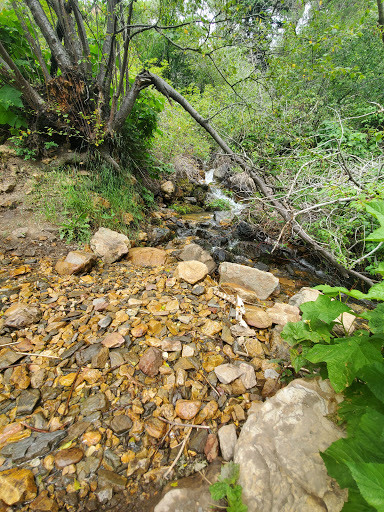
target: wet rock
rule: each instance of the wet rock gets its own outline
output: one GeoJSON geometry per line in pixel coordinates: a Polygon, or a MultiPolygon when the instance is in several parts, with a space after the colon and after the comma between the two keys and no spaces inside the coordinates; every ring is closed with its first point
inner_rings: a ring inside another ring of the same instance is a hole
{"type": "Polygon", "coordinates": [[[300,320],[300,311],[298,307],[287,304],[281,303],[275,303],[273,307],[266,310],[267,315],[271,318],[272,323],[284,326],[287,322],[296,322],[300,320]]]}
{"type": "Polygon", "coordinates": [[[230,173],[230,167],[228,163],[223,163],[218,167],[214,169],[213,173],[213,177],[218,181],[223,181],[230,173]]]}
{"type": "Polygon", "coordinates": [[[82,443],[86,445],[87,446],[92,446],[97,445],[100,441],[102,436],[100,432],[96,431],[91,431],[85,433],[82,438],[82,443]]]}
{"type": "Polygon", "coordinates": [[[70,448],[59,451],[55,456],[54,460],[56,468],[61,469],[71,464],[75,464],[82,460],[84,453],[82,449],[76,447],[70,448]]]}
{"type": "Polygon", "coordinates": [[[168,227],[162,227],[160,228],[154,228],[151,233],[150,236],[150,242],[155,246],[159,245],[164,244],[173,238],[174,234],[168,227]]]}
{"type": "Polygon", "coordinates": [[[195,433],[195,434],[191,436],[191,439],[189,445],[189,449],[201,454],[204,453],[204,449],[207,441],[208,435],[208,431],[205,429],[198,429],[195,433]]]}
{"type": "Polygon", "coordinates": [[[162,366],[163,362],[162,352],[158,349],[154,347],[149,347],[144,353],[139,362],[138,367],[142,372],[151,377],[156,376],[159,372],[160,367],[162,366]]]}
{"type": "Polygon", "coordinates": [[[218,436],[219,440],[221,453],[224,460],[229,461],[233,459],[236,444],[237,440],[236,429],[235,425],[233,424],[226,425],[220,428],[218,432],[218,436]]]}
{"type": "Polygon", "coordinates": [[[10,506],[34,499],[37,493],[37,489],[32,471],[25,469],[18,469],[15,468],[0,472],[0,500],[10,506]]]}
{"type": "Polygon", "coordinates": [[[85,416],[91,415],[90,414],[95,411],[101,411],[103,412],[107,410],[109,405],[105,395],[102,393],[97,393],[99,394],[93,395],[88,398],[82,403],[80,407],[82,415],[85,416]]]}
{"type": "Polygon", "coordinates": [[[56,272],[62,275],[68,275],[84,273],[89,272],[96,262],[96,256],[92,253],[86,253],[88,252],[77,250],[79,251],[72,251],[67,255],[65,259],[60,259],[56,264],[55,268],[56,272]]]}
{"type": "Polygon", "coordinates": [[[199,411],[201,404],[200,400],[177,400],[175,409],[176,415],[182,419],[187,420],[191,420],[196,416],[199,411]]]}
{"type": "Polygon", "coordinates": [[[213,272],[216,268],[216,264],[215,262],[208,252],[203,249],[198,245],[192,243],[185,246],[181,252],[179,256],[182,261],[198,261],[205,264],[208,268],[209,273],[213,272]]]}
{"type": "Polygon", "coordinates": [[[96,495],[100,503],[104,503],[112,498],[113,491],[117,492],[121,491],[125,489],[127,483],[127,479],[112,471],[109,471],[101,468],[98,472],[98,477],[97,481],[98,483],[96,495]]]}
{"type": "Polygon", "coordinates": [[[257,269],[234,263],[224,262],[219,266],[220,280],[220,285],[225,287],[227,283],[230,284],[238,285],[255,293],[259,300],[266,300],[279,286],[279,280],[270,273],[264,272],[257,269]]]}
{"type": "Polygon", "coordinates": [[[21,329],[35,323],[39,322],[41,315],[40,310],[36,307],[23,304],[16,304],[12,306],[5,312],[6,320],[4,324],[6,328],[7,327],[15,329],[21,329]]]}
{"type": "Polygon", "coordinates": [[[22,391],[16,401],[17,409],[17,416],[24,416],[32,413],[40,399],[40,393],[39,389],[27,389],[22,391]]]}
{"type": "Polygon", "coordinates": [[[324,463],[319,454],[335,441],[344,435],[342,430],[325,416],[335,413],[337,403],[337,397],[328,382],[317,378],[310,381],[302,379],[296,380],[277,392],[275,396],[259,406],[254,414],[250,414],[241,432],[236,447],[234,461],[240,465],[240,477],[238,483],[243,487],[243,500],[250,510],[257,510],[261,512],[279,512],[285,508],[287,503],[291,503],[294,510],[298,512],[314,511],[319,512],[326,509],[331,512],[339,512],[347,498],[347,493],[339,488],[336,482],[328,476],[324,463]]]}
{"type": "Polygon", "coordinates": [[[119,415],[114,417],[111,421],[110,426],[113,431],[117,434],[123,434],[123,433],[128,431],[132,426],[132,421],[128,416],[124,415],[119,415]]]}
{"type": "Polygon", "coordinates": [[[90,240],[90,246],[95,254],[103,259],[104,263],[109,264],[118,260],[128,252],[130,248],[130,241],[125,235],[109,229],[101,227],[90,240]]]}
{"type": "Polygon", "coordinates": [[[228,384],[240,377],[243,373],[241,369],[237,367],[230,363],[226,363],[216,367],[214,370],[215,373],[220,382],[224,384],[228,384]]]}
{"type": "Polygon", "coordinates": [[[272,324],[272,320],[266,312],[262,309],[258,307],[246,305],[245,308],[245,312],[244,319],[248,325],[261,329],[269,328],[272,324]]]}
{"type": "Polygon", "coordinates": [[[160,249],[148,247],[139,247],[130,249],[128,255],[128,259],[133,265],[144,266],[142,267],[160,266],[165,264],[167,259],[167,255],[166,251],[160,249]]]}
{"type": "Polygon", "coordinates": [[[175,278],[176,277],[185,281],[190,284],[194,284],[200,281],[206,277],[209,272],[208,268],[205,264],[198,261],[183,261],[178,264],[175,274],[175,278]]]}

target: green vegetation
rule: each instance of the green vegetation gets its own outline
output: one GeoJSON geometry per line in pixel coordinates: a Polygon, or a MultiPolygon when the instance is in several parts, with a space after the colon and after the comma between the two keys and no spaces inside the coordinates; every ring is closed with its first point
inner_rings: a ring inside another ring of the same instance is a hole
{"type": "Polygon", "coordinates": [[[236,483],[239,477],[239,465],[232,462],[230,462],[222,466],[218,481],[210,486],[210,492],[213,500],[217,501],[225,498],[229,504],[226,508],[227,512],[247,512],[248,507],[243,504],[242,499],[242,487],[236,483]]]}
{"type": "Polygon", "coordinates": [[[223,199],[215,199],[215,200],[207,204],[207,210],[210,211],[224,211],[232,209],[230,204],[227,200],[223,199]]]}
{"type": "MultiPolygon", "coordinates": [[[[336,479],[342,488],[348,488],[348,501],[342,511],[382,511],[384,507],[384,365],[383,357],[384,339],[384,303],[379,304],[373,309],[358,315],[342,301],[333,299],[342,295],[363,299],[384,301],[384,286],[382,281],[371,287],[367,293],[339,287],[317,286],[324,293],[316,301],[304,303],[300,308],[303,314],[301,323],[288,323],[281,334],[292,347],[291,352],[292,363],[297,372],[303,366],[329,379],[335,391],[344,393],[344,400],[338,409],[339,422],[346,422],[348,437],[332,444],[322,455],[329,474],[336,479]],[[351,313],[368,321],[368,329],[360,329],[350,334],[346,331],[343,337],[338,337],[334,331],[335,325],[340,325],[338,319],[345,313],[351,313]]],[[[367,239],[378,242],[384,241],[384,201],[376,201],[366,205],[367,211],[377,219],[380,225],[367,239]]],[[[384,265],[380,264],[376,269],[376,273],[384,274],[384,265]]]]}

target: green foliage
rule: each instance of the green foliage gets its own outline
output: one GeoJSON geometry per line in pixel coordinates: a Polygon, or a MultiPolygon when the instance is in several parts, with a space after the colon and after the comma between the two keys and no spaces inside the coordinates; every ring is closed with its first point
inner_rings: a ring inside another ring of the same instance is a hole
{"type": "Polygon", "coordinates": [[[218,198],[214,200],[207,204],[207,210],[210,211],[222,211],[231,210],[231,206],[229,202],[227,200],[218,198]]]}
{"type": "Polygon", "coordinates": [[[175,203],[170,206],[171,209],[180,214],[183,215],[190,213],[192,211],[190,206],[186,204],[183,204],[175,203]]]}
{"type": "Polygon", "coordinates": [[[218,501],[225,498],[228,501],[227,512],[247,512],[248,507],[243,504],[242,499],[242,487],[236,484],[239,476],[239,465],[232,462],[230,462],[222,466],[220,475],[217,482],[210,486],[210,492],[213,500],[218,501]]]}
{"type": "Polygon", "coordinates": [[[23,126],[25,127],[27,126],[26,121],[24,117],[21,112],[24,107],[21,99],[22,93],[9,85],[5,85],[0,88],[0,125],[8,125],[13,128],[17,129],[23,126]]]}
{"type": "Polygon", "coordinates": [[[67,212],[68,218],[64,221],[59,224],[60,228],[60,238],[65,239],[69,242],[75,241],[84,242],[88,241],[91,235],[90,225],[88,221],[89,220],[86,213],[83,213],[78,216],[71,215],[71,212],[67,212]]]}
{"type": "MultiPolygon", "coordinates": [[[[346,423],[348,436],[333,443],[322,455],[329,474],[336,479],[342,488],[348,488],[348,501],[343,508],[344,512],[371,511],[384,511],[384,363],[382,354],[384,346],[384,304],[379,304],[372,310],[364,312],[360,316],[368,321],[368,330],[358,330],[339,339],[333,329],[341,313],[354,313],[349,307],[334,298],[342,293],[359,299],[384,300],[384,282],[378,282],[366,293],[355,290],[350,291],[342,287],[332,287],[324,285],[318,287],[325,295],[320,295],[316,301],[303,304],[301,308],[303,314],[302,321],[297,323],[288,323],[281,334],[292,347],[292,361],[297,372],[302,365],[308,366],[329,379],[336,392],[344,392],[344,400],[339,408],[339,420],[346,423]]],[[[374,231],[373,240],[384,241],[384,232],[381,232],[384,222],[384,201],[374,201],[366,205],[367,211],[379,221],[381,227],[374,231]]]]}

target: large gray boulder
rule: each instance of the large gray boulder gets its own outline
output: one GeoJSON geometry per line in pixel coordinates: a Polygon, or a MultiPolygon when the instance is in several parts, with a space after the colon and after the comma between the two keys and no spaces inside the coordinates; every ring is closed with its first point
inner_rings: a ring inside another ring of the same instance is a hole
{"type": "Polygon", "coordinates": [[[211,255],[197,244],[192,243],[185,246],[181,252],[179,256],[182,261],[192,261],[190,260],[198,261],[205,264],[208,268],[210,274],[212,272],[215,270],[216,266],[215,262],[211,255]]]}
{"type": "Polygon", "coordinates": [[[240,474],[239,483],[243,489],[243,500],[251,512],[338,512],[342,509],[348,493],[340,489],[335,480],[328,476],[324,463],[319,453],[344,435],[343,431],[326,417],[335,412],[336,406],[341,397],[336,395],[328,382],[317,378],[310,381],[302,379],[295,380],[266,402],[257,404],[254,413],[250,414],[241,431],[235,450],[234,462],[240,464],[240,474]]]}
{"type": "Polygon", "coordinates": [[[251,196],[256,190],[256,186],[254,182],[250,176],[245,172],[235,173],[227,179],[227,184],[230,189],[233,190],[239,194],[246,197],[251,196]]]}
{"type": "Polygon", "coordinates": [[[261,300],[266,300],[271,294],[279,289],[279,279],[272,274],[268,272],[261,271],[257,269],[243,265],[228,262],[224,262],[219,266],[220,280],[220,285],[235,290],[238,288],[239,294],[245,300],[247,300],[246,293],[241,292],[248,290],[254,294],[261,300]]]}
{"type": "Polygon", "coordinates": [[[95,234],[90,241],[90,246],[95,254],[103,259],[104,263],[108,264],[118,260],[128,253],[131,245],[129,240],[125,235],[109,229],[101,227],[95,234]]]}

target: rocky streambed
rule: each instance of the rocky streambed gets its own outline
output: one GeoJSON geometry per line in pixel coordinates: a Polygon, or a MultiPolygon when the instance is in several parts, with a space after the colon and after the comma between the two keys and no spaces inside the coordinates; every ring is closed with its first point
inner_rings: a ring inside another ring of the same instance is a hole
{"type": "Polygon", "coordinates": [[[189,237],[190,221],[176,219],[167,210],[153,217],[166,223],[150,234],[177,237],[156,247],[132,247],[123,235],[101,230],[86,251],[75,252],[58,261],[56,257],[26,257],[11,244],[1,252],[0,387],[0,511],[130,510],[144,511],[209,510],[225,506],[225,502],[212,503],[207,484],[216,478],[222,462],[234,459],[240,464],[244,495],[250,511],[313,510],[341,510],[345,496],[327,475],[318,452],[344,434],[324,416],[333,412],[338,399],[326,383],[295,381],[287,387],[282,374],[289,366],[287,346],[278,334],[285,323],[299,318],[298,304],[309,299],[307,290],[297,293],[307,282],[303,273],[299,281],[280,276],[278,267],[269,265],[270,272],[231,261],[217,267],[217,260],[189,237]],[[246,303],[239,317],[237,295],[246,303]]]}

